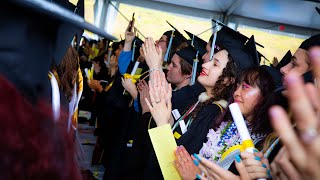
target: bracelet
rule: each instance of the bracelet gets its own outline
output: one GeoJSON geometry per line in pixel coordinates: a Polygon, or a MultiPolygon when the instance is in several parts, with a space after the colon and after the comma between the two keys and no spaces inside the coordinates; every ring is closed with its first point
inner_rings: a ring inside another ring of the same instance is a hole
{"type": "Polygon", "coordinates": [[[160,69],[158,68],[153,68],[149,70],[149,73],[152,73],[154,71],[160,71],[160,69]]]}

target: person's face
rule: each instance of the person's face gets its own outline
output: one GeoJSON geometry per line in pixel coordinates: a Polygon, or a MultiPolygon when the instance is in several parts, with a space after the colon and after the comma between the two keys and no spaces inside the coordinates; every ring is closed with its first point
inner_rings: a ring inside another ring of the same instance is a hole
{"type": "Polygon", "coordinates": [[[103,45],[103,41],[101,40],[100,40],[98,46],[100,48],[101,48],[105,45],[103,45]]]}
{"type": "Polygon", "coordinates": [[[206,52],[202,57],[203,62],[205,63],[210,61],[210,59],[211,47],[209,43],[207,43],[206,48],[206,52]]]}
{"type": "Polygon", "coordinates": [[[91,61],[93,62],[94,69],[100,68],[99,63],[95,61],[91,61]]]}
{"type": "Polygon", "coordinates": [[[168,70],[167,75],[167,80],[171,83],[176,85],[181,83],[189,76],[182,74],[180,61],[181,61],[178,55],[176,54],[175,53],[171,60],[171,63],[168,65],[167,70],[168,70]]]}
{"type": "Polygon", "coordinates": [[[243,82],[239,84],[236,90],[233,95],[234,101],[234,102],[238,104],[240,109],[242,113],[247,119],[248,121],[249,116],[252,114],[255,107],[259,101],[261,96],[261,92],[259,88],[256,86],[252,86],[246,83],[247,82],[243,82]]]}
{"type": "Polygon", "coordinates": [[[162,35],[162,36],[159,40],[155,41],[156,47],[161,47],[163,53],[165,53],[167,51],[167,47],[168,37],[166,35],[162,35]]]}
{"type": "Polygon", "coordinates": [[[206,88],[213,88],[218,79],[222,74],[223,70],[226,66],[229,60],[228,56],[228,52],[226,50],[222,50],[213,55],[213,60],[211,61],[209,61],[203,64],[202,65],[202,72],[201,72],[199,77],[198,78],[198,82],[203,86],[206,88]]]}
{"type": "Polygon", "coordinates": [[[107,61],[108,59],[108,54],[106,52],[104,55],[104,61],[107,61]]]}
{"type": "Polygon", "coordinates": [[[119,47],[115,52],[116,57],[118,58],[123,49],[123,45],[121,44],[120,43],[119,47]]]}
{"type": "Polygon", "coordinates": [[[285,75],[289,73],[290,72],[294,71],[295,72],[299,75],[303,75],[305,73],[310,70],[309,63],[310,63],[310,59],[308,55],[308,51],[304,50],[305,49],[298,48],[297,50],[292,57],[291,62],[284,66],[280,69],[281,73],[285,75]]]}
{"type": "Polygon", "coordinates": [[[90,46],[89,42],[86,42],[85,45],[86,48],[89,48],[90,46]]]}

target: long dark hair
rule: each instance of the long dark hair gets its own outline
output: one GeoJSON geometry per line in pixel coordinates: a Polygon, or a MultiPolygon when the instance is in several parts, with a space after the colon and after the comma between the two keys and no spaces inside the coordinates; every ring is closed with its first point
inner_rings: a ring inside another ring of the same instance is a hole
{"type": "MultiPolygon", "coordinates": [[[[275,100],[273,91],[276,87],[271,75],[267,71],[261,67],[250,67],[243,71],[237,79],[232,91],[233,91],[233,94],[243,81],[252,86],[255,86],[259,88],[261,93],[259,101],[255,106],[252,112],[252,120],[250,124],[252,131],[251,133],[256,134],[267,134],[273,131],[268,117],[268,109],[274,104],[275,100]]],[[[231,113],[227,107],[227,111],[219,116],[215,122],[214,127],[215,129],[220,125],[222,121],[232,120],[231,113]]],[[[232,95],[228,102],[235,102],[232,95]]]]}
{"type": "Polygon", "coordinates": [[[219,77],[213,88],[212,93],[213,97],[209,100],[198,105],[196,109],[191,113],[191,117],[194,118],[195,118],[198,113],[199,112],[207,105],[213,103],[211,102],[218,101],[224,99],[224,100],[228,99],[229,96],[231,92],[232,86],[234,82],[234,80],[237,74],[237,68],[235,63],[233,59],[229,54],[228,57],[229,60],[225,68],[224,68],[222,73],[219,77]],[[225,84],[225,82],[224,82],[227,77],[229,80],[229,84],[225,84]]]}

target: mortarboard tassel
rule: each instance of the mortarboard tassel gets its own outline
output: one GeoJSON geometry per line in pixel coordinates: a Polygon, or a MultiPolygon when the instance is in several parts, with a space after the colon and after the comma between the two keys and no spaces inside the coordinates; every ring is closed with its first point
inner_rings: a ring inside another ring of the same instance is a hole
{"type": "Polygon", "coordinates": [[[191,80],[190,84],[191,86],[195,84],[196,76],[198,61],[199,63],[198,57],[199,51],[197,51],[196,58],[195,60],[194,58],[192,73],[191,80]]]}
{"type": "Polygon", "coordinates": [[[194,35],[193,33],[191,44],[191,46],[194,46],[194,35]]]}
{"type": "Polygon", "coordinates": [[[166,63],[168,61],[169,53],[172,45],[173,37],[174,39],[174,34],[175,30],[172,30],[172,32],[168,47],[165,55],[164,60],[166,63]]]}
{"type": "Polygon", "coordinates": [[[214,54],[214,50],[215,44],[217,37],[217,33],[219,30],[219,26],[217,22],[216,21],[215,28],[214,37],[212,42],[210,56],[210,62],[213,58],[214,54]]]}
{"type": "Polygon", "coordinates": [[[106,40],[106,46],[104,50],[104,51],[108,50],[109,46],[109,40],[106,40]]]}
{"type": "Polygon", "coordinates": [[[56,79],[53,73],[49,71],[49,77],[51,85],[52,91],[52,106],[53,118],[56,123],[59,120],[60,116],[60,93],[58,84],[56,79]]]}
{"type": "Polygon", "coordinates": [[[111,55],[112,49],[110,46],[108,49],[108,59],[106,64],[108,65],[106,66],[109,66],[111,58],[111,55]]]}
{"type": "Polygon", "coordinates": [[[135,54],[136,44],[136,40],[134,40],[133,46],[133,50],[131,60],[133,63],[135,54]]]}

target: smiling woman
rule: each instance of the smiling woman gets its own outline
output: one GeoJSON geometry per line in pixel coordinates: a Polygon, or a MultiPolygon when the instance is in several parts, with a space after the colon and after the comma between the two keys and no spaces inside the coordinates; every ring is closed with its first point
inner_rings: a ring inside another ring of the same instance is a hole
{"type": "MultiPolygon", "coordinates": [[[[261,149],[261,147],[265,138],[272,130],[267,114],[268,109],[274,104],[273,91],[275,88],[275,84],[270,73],[262,67],[252,67],[243,72],[236,81],[233,96],[233,101],[238,103],[242,114],[244,115],[252,139],[257,149],[261,149]]],[[[209,132],[207,136],[208,140],[203,146],[200,151],[200,155],[211,161],[216,163],[226,169],[228,169],[231,164],[234,160],[237,153],[231,153],[228,149],[235,151],[237,151],[236,147],[240,141],[240,138],[235,125],[232,119],[229,109],[227,109],[226,113],[217,118],[213,127],[209,132]]]]}

